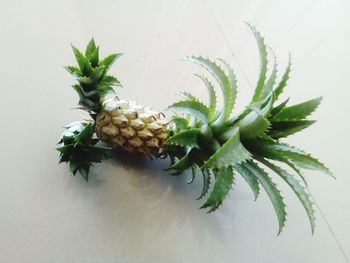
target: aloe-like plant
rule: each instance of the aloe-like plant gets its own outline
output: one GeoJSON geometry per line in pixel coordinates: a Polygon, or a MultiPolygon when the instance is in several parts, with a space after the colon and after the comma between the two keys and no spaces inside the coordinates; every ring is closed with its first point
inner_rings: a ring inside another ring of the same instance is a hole
{"type": "MultiPolygon", "coordinates": [[[[108,157],[108,148],[94,145],[100,140],[106,143],[112,148],[120,148],[133,153],[142,153],[168,159],[172,162],[168,169],[174,175],[179,175],[189,170],[192,175],[191,184],[199,173],[203,179],[203,189],[198,199],[208,196],[201,208],[206,208],[210,213],[220,206],[232,187],[236,176],[241,175],[250,187],[256,199],[262,187],[270,198],[277,215],[280,233],[286,221],[286,207],[283,197],[267,171],[271,171],[282,178],[298,197],[309,218],[312,233],[315,227],[315,214],[313,205],[302,169],[317,170],[333,176],[329,169],[315,158],[301,150],[282,141],[286,137],[296,133],[312,125],[316,121],[307,119],[321,102],[321,97],[288,107],[288,99],[278,103],[279,98],[287,84],[291,68],[291,58],[281,79],[277,82],[277,65],[275,56],[270,73],[268,71],[268,49],[262,36],[253,26],[248,25],[255,37],[260,55],[260,72],[252,99],[249,105],[240,114],[232,114],[237,96],[237,79],[233,69],[228,62],[220,59],[214,61],[200,56],[189,56],[184,59],[195,63],[204,68],[216,83],[216,85],[205,76],[196,75],[204,83],[209,95],[209,102],[205,103],[189,92],[179,92],[183,99],[173,104],[168,108],[176,113],[169,122],[165,119],[164,114],[153,111],[149,108],[130,101],[116,99],[106,100],[104,94],[114,89],[108,88],[103,89],[103,96],[99,95],[99,85],[92,86],[107,77],[102,74],[100,79],[92,78],[93,71],[104,72],[105,68],[94,54],[99,51],[92,39],[84,55],[74,47],[74,51],[80,68],[72,67],[67,70],[72,73],[79,72],[77,80],[81,85],[90,85],[87,91],[73,86],[80,96],[80,103],[90,114],[93,120],[88,124],[80,124],[74,133],[68,129],[69,136],[63,136],[60,142],[61,161],[70,162],[72,172],[80,171],[87,180],[88,167],[94,162],[98,162],[108,157]],[[76,160],[73,145],[80,145],[80,149],[88,153],[86,158],[76,160]],[[97,137],[91,140],[81,140],[79,134],[89,134],[91,139],[94,135],[90,127],[94,127],[97,137]],[[217,104],[217,85],[223,94],[223,106],[217,104]],[[92,103],[85,103],[86,93],[96,95],[92,103]],[[287,165],[290,171],[280,168],[279,163],[287,165]],[[84,68],[92,68],[87,72],[84,68]]],[[[117,79],[110,77],[114,84],[117,79]]]]}

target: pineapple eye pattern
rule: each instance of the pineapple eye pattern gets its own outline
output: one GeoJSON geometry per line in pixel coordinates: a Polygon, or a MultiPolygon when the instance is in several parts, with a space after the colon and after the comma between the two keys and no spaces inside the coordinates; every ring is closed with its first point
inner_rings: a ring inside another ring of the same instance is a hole
{"type": "Polygon", "coordinates": [[[241,176],[251,189],[256,200],[261,188],[265,190],[271,201],[276,213],[279,225],[278,234],[282,231],[286,218],[286,205],[281,193],[267,171],[279,176],[294,192],[305,209],[310,222],[312,234],[315,227],[315,214],[309,190],[302,169],[317,170],[334,177],[330,170],[317,159],[301,150],[282,141],[286,137],[296,133],[312,125],[316,121],[308,119],[309,115],[314,112],[321,102],[321,97],[288,107],[288,99],[279,102],[279,98],[287,84],[291,69],[291,58],[279,81],[277,75],[277,62],[272,50],[270,54],[263,38],[256,28],[248,24],[256,40],[260,57],[260,71],[253,96],[248,106],[240,113],[233,112],[237,96],[237,80],[233,69],[228,62],[221,59],[213,60],[199,56],[189,56],[184,59],[192,62],[205,69],[215,82],[211,82],[206,76],[196,75],[203,83],[209,93],[209,101],[205,103],[189,92],[178,93],[183,99],[172,104],[167,108],[175,113],[169,121],[163,113],[154,111],[150,107],[141,105],[134,101],[120,100],[116,97],[107,100],[106,95],[114,93],[114,87],[121,86],[117,78],[107,73],[112,65],[122,54],[111,54],[100,61],[98,48],[92,38],[84,53],[72,46],[78,66],[67,66],[66,69],[78,82],[72,86],[79,96],[79,106],[90,114],[92,120],[73,123],[67,126],[59,142],[60,162],[68,162],[73,176],[78,172],[86,181],[92,164],[109,158],[112,149],[121,149],[131,153],[142,154],[159,158],[170,158],[169,172],[177,176],[189,170],[192,177],[189,183],[193,182],[199,173],[203,179],[203,188],[198,199],[207,198],[201,208],[207,209],[208,213],[216,210],[222,203],[234,184],[236,176],[241,176]],[[217,103],[217,86],[223,95],[223,106],[217,103]],[[268,60],[269,54],[274,58],[270,72],[268,60]],[[280,168],[280,163],[288,167],[290,171],[280,168]]]}

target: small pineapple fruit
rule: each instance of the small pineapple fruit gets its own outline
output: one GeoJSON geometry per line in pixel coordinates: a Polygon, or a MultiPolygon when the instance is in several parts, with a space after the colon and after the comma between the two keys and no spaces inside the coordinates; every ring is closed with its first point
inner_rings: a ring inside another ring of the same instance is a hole
{"type": "Polygon", "coordinates": [[[120,148],[132,153],[140,153],[157,156],[163,147],[165,142],[169,136],[167,131],[169,122],[165,118],[164,114],[151,110],[151,108],[141,105],[134,101],[120,100],[116,97],[103,102],[103,108],[99,113],[96,120],[96,133],[101,140],[114,148],[120,148]]]}
{"type": "Polygon", "coordinates": [[[215,210],[221,205],[235,183],[237,177],[241,176],[251,188],[256,200],[262,188],[265,190],[272,203],[276,213],[279,225],[278,233],[280,233],[286,221],[286,205],[278,186],[270,176],[272,174],[282,179],[294,192],[303,206],[309,219],[312,232],[315,227],[315,213],[307,182],[302,170],[307,169],[317,170],[333,176],[330,170],[317,159],[299,149],[284,142],[283,139],[312,125],[315,121],[308,119],[309,115],[316,110],[321,101],[321,97],[287,107],[288,99],[277,103],[287,84],[291,68],[290,60],[281,80],[277,81],[277,65],[275,57],[270,72],[268,68],[268,49],[262,36],[255,28],[249,25],[257,43],[260,55],[260,72],[251,102],[242,112],[237,112],[234,108],[237,97],[237,80],[233,69],[228,62],[220,59],[214,61],[198,56],[191,56],[184,59],[195,63],[207,71],[214,82],[203,76],[197,75],[203,82],[209,93],[209,100],[207,104],[188,92],[179,93],[185,98],[168,107],[177,114],[168,123],[163,114],[154,111],[133,101],[120,100],[116,98],[105,100],[106,95],[114,91],[113,87],[121,85],[116,78],[107,74],[110,67],[121,54],[112,54],[99,61],[99,49],[91,39],[84,54],[73,46],[73,50],[79,66],[65,67],[78,81],[73,87],[80,97],[79,105],[89,113],[92,119],[87,123],[81,123],[70,125],[63,135],[58,149],[61,155],[61,162],[69,162],[72,173],[79,172],[87,180],[90,166],[107,158],[111,149],[120,148],[130,152],[158,156],[162,158],[169,157],[171,164],[169,168],[175,176],[188,170],[192,172],[191,184],[200,171],[203,177],[203,187],[199,199],[208,196],[201,208],[207,208],[210,212],[215,210]],[[216,86],[219,86],[223,96],[223,106],[217,104],[216,86]],[[111,148],[102,147],[97,144],[100,140],[108,144],[111,148]]]}

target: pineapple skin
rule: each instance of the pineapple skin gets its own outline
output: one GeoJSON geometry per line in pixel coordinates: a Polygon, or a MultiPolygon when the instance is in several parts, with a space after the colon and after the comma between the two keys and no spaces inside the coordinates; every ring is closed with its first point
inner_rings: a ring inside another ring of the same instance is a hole
{"type": "Polygon", "coordinates": [[[103,102],[103,108],[99,113],[96,119],[96,133],[101,140],[113,148],[126,150],[131,153],[139,153],[151,156],[158,156],[164,146],[165,141],[169,138],[169,134],[168,130],[169,126],[169,122],[162,113],[154,111],[149,107],[141,105],[134,101],[120,100],[116,97],[103,102]]]}

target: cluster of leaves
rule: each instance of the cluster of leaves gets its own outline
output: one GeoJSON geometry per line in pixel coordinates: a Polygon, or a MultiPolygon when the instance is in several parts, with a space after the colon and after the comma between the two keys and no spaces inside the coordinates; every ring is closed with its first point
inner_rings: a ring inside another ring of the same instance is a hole
{"type": "Polygon", "coordinates": [[[78,66],[66,66],[65,69],[74,76],[77,81],[77,83],[72,86],[79,96],[79,105],[84,109],[88,111],[94,119],[98,113],[102,108],[102,100],[105,95],[114,91],[113,86],[120,86],[118,79],[111,75],[107,74],[110,67],[121,55],[120,53],[116,54],[110,54],[100,61],[99,54],[99,46],[97,48],[93,38],[91,39],[86,48],[85,53],[83,53],[78,49],[72,45],[72,47],[78,66]]]}
{"type": "Polygon", "coordinates": [[[102,146],[97,145],[99,139],[94,137],[95,125],[91,122],[75,122],[65,127],[66,129],[63,133],[59,142],[60,146],[56,149],[60,152],[60,163],[63,162],[69,163],[70,169],[74,176],[78,171],[82,177],[87,181],[88,179],[89,170],[93,163],[98,163],[110,156],[110,149],[102,146]]]}
{"type": "Polygon", "coordinates": [[[304,207],[310,220],[312,232],[315,226],[315,217],[312,203],[305,179],[301,171],[302,168],[322,171],[327,174],[332,175],[328,168],[316,159],[296,148],[280,141],[281,138],[286,137],[304,129],[315,122],[306,119],[319,105],[321,98],[317,98],[306,102],[287,107],[288,99],[275,106],[275,103],[287,84],[291,67],[290,59],[284,74],[277,84],[277,65],[275,57],[271,71],[268,75],[268,49],[261,34],[253,27],[248,24],[255,37],[259,49],[260,59],[260,72],[255,91],[250,104],[242,113],[231,116],[237,95],[237,81],[233,70],[228,63],[222,60],[214,61],[201,57],[190,56],[184,59],[194,62],[207,70],[219,85],[223,94],[223,106],[221,110],[217,110],[216,95],[214,86],[205,76],[197,76],[204,82],[209,94],[209,103],[205,104],[194,96],[187,92],[180,93],[185,99],[172,104],[169,108],[179,113],[172,118],[172,133],[166,144],[165,154],[169,156],[171,160],[170,168],[176,176],[188,169],[192,171],[192,182],[198,169],[203,176],[203,189],[199,198],[204,197],[211,190],[207,199],[201,208],[209,208],[209,212],[216,210],[222,203],[234,183],[236,174],[241,175],[251,188],[256,200],[260,191],[260,185],[265,190],[272,203],[278,218],[280,234],[286,220],[286,213],[284,200],[277,186],[265,170],[269,169],[282,178],[291,188],[295,193],[304,207]],[[295,172],[286,171],[276,164],[276,160],[287,165],[295,172]],[[213,188],[209,186],[214,178],[213,188]],[[303,179],[302,183],[294,174],[303,179]]]}

